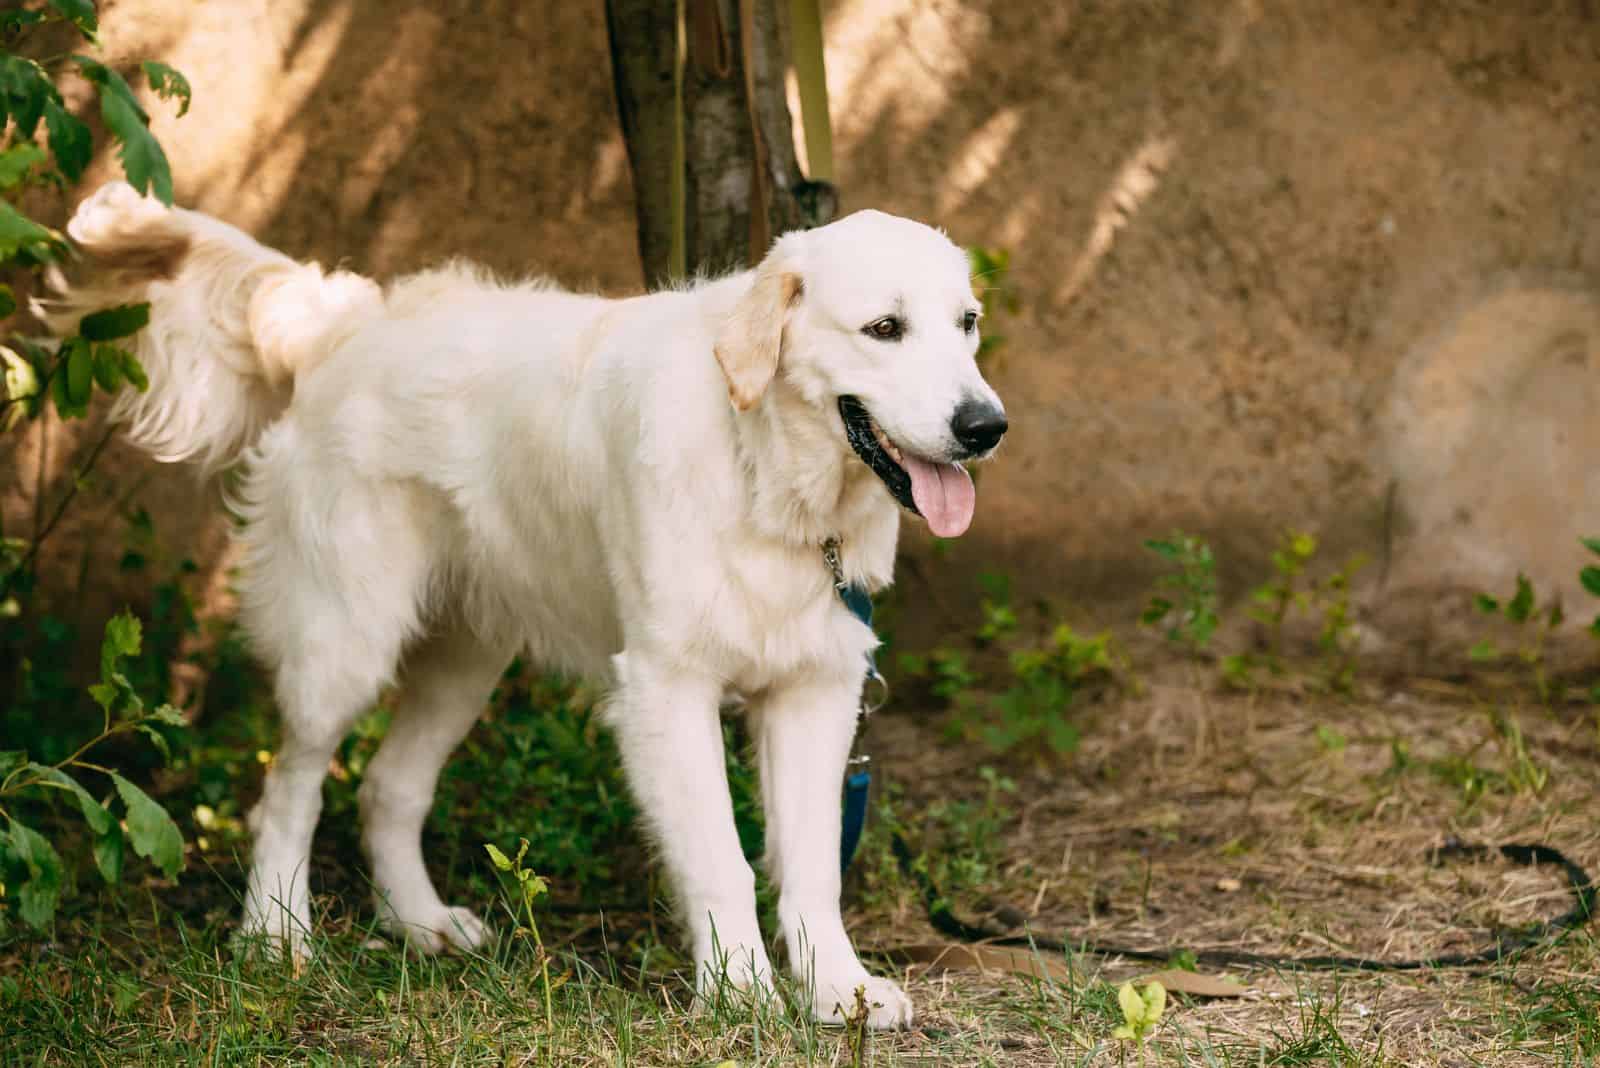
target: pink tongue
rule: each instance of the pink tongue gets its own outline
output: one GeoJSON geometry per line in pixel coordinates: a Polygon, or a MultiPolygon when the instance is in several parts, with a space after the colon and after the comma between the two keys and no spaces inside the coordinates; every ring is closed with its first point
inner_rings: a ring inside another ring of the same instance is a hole
{"type": "Polygon", "coordinates": [[[963,534],[969,526],[975,512],[975,489],[968,473],[959,465],[952,463],[935,464],[907,455],[900,461],[911,477],[913,501],[933,532],[937,537],[952,538],[963,534]]]}

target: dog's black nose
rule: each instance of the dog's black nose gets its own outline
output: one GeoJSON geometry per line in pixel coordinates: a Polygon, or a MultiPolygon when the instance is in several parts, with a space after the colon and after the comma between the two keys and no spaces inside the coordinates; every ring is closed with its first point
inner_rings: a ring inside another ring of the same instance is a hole
{"type": "Polygon", "coordinates": [[[974,454],[986,452],[996,446],[1008,429],[1007,417],[1001,409],[987,402],[968,398],[958,406],[951,420],[951,428],[954,437],[962,446],[974,454]]]}

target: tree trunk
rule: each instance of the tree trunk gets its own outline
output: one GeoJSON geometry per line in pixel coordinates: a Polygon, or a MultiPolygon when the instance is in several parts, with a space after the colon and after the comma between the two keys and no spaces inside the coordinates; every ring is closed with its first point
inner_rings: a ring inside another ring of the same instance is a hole
{"type": "MultiPolygon", "coordinates": [[[[784,82],[787,65],[786,0],[683,0],[685,49],[682,83],[684,267],[688,273],[724,271],[757,263],[778,234],[827,221],[833,214],[832,186],[806,181],[798,166],[784,82]]],[[[670,245],[674,221],[672,155],[661,150],[676,143],[676,115],[671,109],[671,63],[660,59],[676,55],[677,29],[672,4],[642,0],[606,0],[619,107],[635,183],[641,251],[647,279],[655,286],[670,276],[670,245]],[[668,85],[667,107],[661,107],[660,86],[668,85]]]]}
{"type": "Polygon", "coordinates": [[[635,188],[638,240],[646,284],[653,289],[668,281],[672,275],[677,117],[676,83],[677,43],[677,13],[673,0],[606,0],[606,17],[618,109],[635,188]]]}

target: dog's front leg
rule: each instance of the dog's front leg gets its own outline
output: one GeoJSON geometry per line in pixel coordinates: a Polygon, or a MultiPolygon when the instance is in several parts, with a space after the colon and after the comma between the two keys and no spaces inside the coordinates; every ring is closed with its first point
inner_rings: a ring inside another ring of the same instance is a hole
{"type": "Polygon", "coordinates": [[[617,737],[625,771],[649,831],[655,836],[692,939],[698,995],[711,999],[725,980],[736,988],[770,990],[770,965],[760,934],[755,908],[754,873],[743,855],[736,830],[726,773],[719,710],[722,686],[717,680],[684,672],[652,656],[631,651],[613,658],[616,684],[606,716],[617,737]]]}
{"type": "Polygon", "coordinates": [[[806,682],[773,691],[753,710],[766,819],[766,843],[769,871],[780,887],[779,915],[793,975],[811,995],[817,1019],[838,1023],[855,1010],[855,989],[864,987],[871,1026],[882,1029],[908,1026],[912,1018],[912,1003],[895,982],[870,976],[859,960],[846,933],[840,910],[841,786],[856,725],[861,676],[855,663],[847,680],[806,682]]]}

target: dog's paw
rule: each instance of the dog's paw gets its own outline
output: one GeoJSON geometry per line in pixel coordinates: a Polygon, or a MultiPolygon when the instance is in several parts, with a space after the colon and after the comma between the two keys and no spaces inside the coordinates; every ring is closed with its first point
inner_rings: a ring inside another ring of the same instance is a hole
{"type": "Polygon", "coordinates": [[[489,939],[491,930],[471,909],[441,905],[423,915],[401,918],[392,914],[384,922],[391,934],[404,939],[411,947],[428,954],[436,954],[449,949],[468,951],[477,949],[489,939]]]}
{"type": "Polygon", "coordinates": [[[912,1002],[898,984],[888,979],[869,976],[864,972],[854,978],[831,982],[819,980],[816,985],[813,1006],[814,1017],[820,1022],[830,1024],[844,1024],[858,1018],[858,990],[862,991],[865,1005],[867,1027],[876,1030],[892,1030],[910,1028],[914,1017],[912,1002]]]}
{"type": "Polygon", "coordinates": [[[696,968],[696,993],[692,1006],[694,1013],[706,1013],[731,1004],[745,1006],[752,1002],[777,998],[770,962],[764,949],[758,948],[740,947],[723,955],[720,965],[704,960],[696,968]]]}
{"type": "Polygon", "coordinates": [[[306,931],[291,921],[276,925],[269,924],[266,917],[247,915],[231,940],[230,945],[234,953],[245,959],[273,963],[286,963],[297,976],[313,959],[315,955],[306,931]]]}

